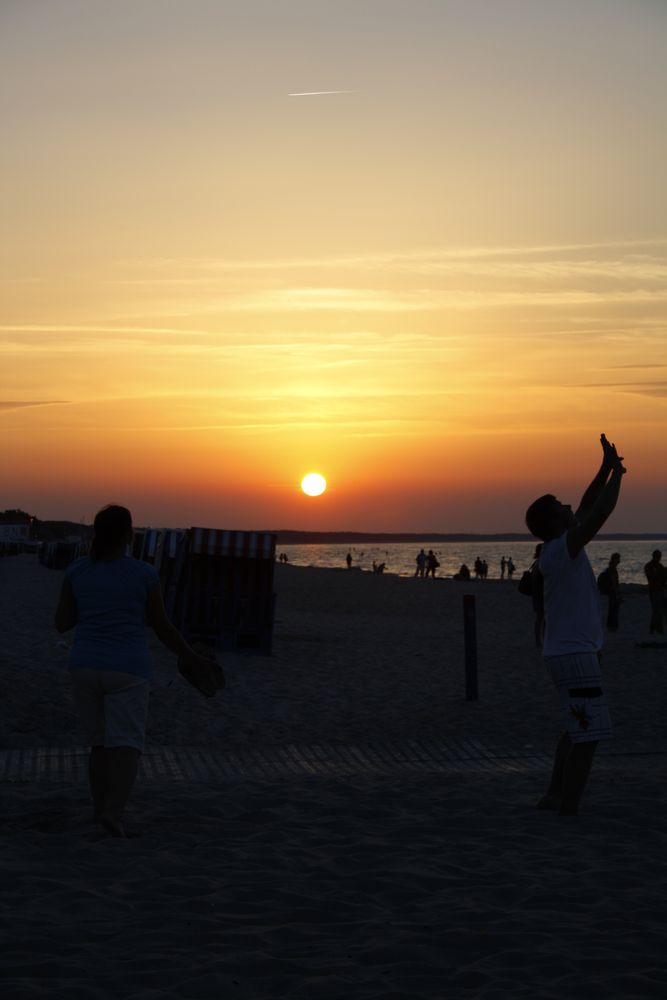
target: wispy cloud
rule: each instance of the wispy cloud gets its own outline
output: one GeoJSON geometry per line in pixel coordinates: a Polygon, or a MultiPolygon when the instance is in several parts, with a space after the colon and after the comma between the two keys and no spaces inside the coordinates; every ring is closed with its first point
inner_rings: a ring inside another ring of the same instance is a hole
{"type": "Polygon", "coordinates": [[[618,391],[645,396],[656,397],[667,397],[667,381],[645,382],[638,382],[602,383],[589,383],[585,388],[593,388],[618,391]]]}
{"type": "Polygon", "coordinates": [[[34,401],[15,400],[11,401],[0,401],[0,411],[14,410],[15,409],[30,407],[39,407],[43,406],[68,404],[69,400],[38,400],[34,401]]]}
{"type": "MultiPolygon", "coordinates": [[[[513,259],[519,261],[547,257],[575,262],[580,255],[586,255],[586,261],[619,260],[619,254],[623,260],[637,256],[651,260],[664,261],[667,254],[667,237],[647,240],[590,243],[538,244],[526,246],[507,246],[501,245],[415,249],[407,252],[392,252],[277,258],[234,259],[230,258],[184,258],[164,257],[132,259],[118,262],[118,267],[134,270],[158,270],[164,273],[176,272],[185,275],[189,271],[202,272],[233,271],[260,271],[345,268],[391,269],[431,267],[437,268],[443,265],[468,264],[475,261],[513,259]]],[[[156,280],[171,280],[160,275],[156,280]]]]}
{"type": "Polygon", "coordinates": [[[303,92],[295,92],[287,94],[290,97],[305,97],[318,96],[333,95],[353,93],[353,90],[326,90],[303,92]]]}
{"type": "Polygon", "coordinates": [[[662,370],[667,368],[667,363],[662,364],[623,364],[606,366],[606,368],[602,368],[599,370],[662,370]]]}
{"type": "Polygon", "coordinates": [[[348,288],[293,287],[278,290],[270,289],[224,298],[212,297],[178,301],[168,307],[171,314],[186,317],[231,313],[296,313],[300,312],[397,313],[440,311],[475,311],[511,308],[563,308],[620,305],[635,306],[667,303],[667,287],[621,289],[569,288],[546,290],[530,288],[508,291],[496,290],[440,289],[429,287],[411,291],[397,292],[386,289],[348,288]]]}
{"type": "Polygon", "coordinates": [[[120,262],[107,282],[137,291],[138,306],[150,309],[161,303],[162,313],[175,317],[237,312],[363,311],[376,313],[545,307],[664,304],[667,300],[667,238],[645,241],[622,241],[606,243],[416,249],[410,252],[243,260],[202,258],[181,260],[170,258],[120,262]],[[154,304],[146,300],[153,288],[154,304]]]}

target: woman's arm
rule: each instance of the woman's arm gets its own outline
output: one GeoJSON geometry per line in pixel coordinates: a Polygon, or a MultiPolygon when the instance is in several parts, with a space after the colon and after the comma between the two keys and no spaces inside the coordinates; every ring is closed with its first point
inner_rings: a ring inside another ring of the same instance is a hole
{"type": "Polygon", "coordinates": [[[193,650],[167,616],[159,583],[157,583],[148,591],[146,612],[147,622],[153,629],[157,637],[165,647],[188,663],[208,663],[208,661],[193,650]]]}
{"type": "Polygon", "coordinates": [[[78,621],[78,616],[76,602],[70,581],[66,578],[63,582],[60,594],[59,601],[55,614],[54,624],[58,632],[63,633],[70,630],[75,627],[78,621]]]}

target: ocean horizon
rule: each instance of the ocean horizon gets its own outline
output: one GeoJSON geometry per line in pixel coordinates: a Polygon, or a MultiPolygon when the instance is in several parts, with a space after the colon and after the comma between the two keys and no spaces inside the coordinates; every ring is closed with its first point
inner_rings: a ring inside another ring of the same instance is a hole
{"type": "MultiPolygon", "coordinates": [[[[416,557],[420,548],[432,548],[440,564],[436,574],[442,579],[453,578],[464,562],[473,574],[475,558],[486,559],[489,568],[488,579],[501,579],[501,559],[511,557],[515,565],[514,583],[518,582],[522,572],[530,567],[538,541],[530,536],[484,536],[472,538],[468,537],[446,540],[441,537],[421,538],[416,542],[358,541],[354,543],[341,543],[277,544],[276,555],[287,555],[288,563],[296,566],[347,569],[346,556],[350,551],[353,569],[372,572],[374,563],[378,565],[384,563],[384,572],[402,577],[414,577],[416,568],[416,557]]],[[[589,559],[596,576],[608,565],[612,551],[622,555],[619,570],[620,583],[645,584],[644,564],[650,560],[653,549],[663,546],[667,551],[666,536],[617,537],[600,535],[587,546],[589,559]]]]}

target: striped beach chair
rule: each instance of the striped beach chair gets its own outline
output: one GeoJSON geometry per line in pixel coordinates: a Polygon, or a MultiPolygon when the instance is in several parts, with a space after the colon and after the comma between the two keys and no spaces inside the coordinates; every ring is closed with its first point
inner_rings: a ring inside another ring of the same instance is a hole
{"type": "Polygon", "coordinates": [[[87,544],[84,540],[78,541],[55,540],[43,543],[39,550],[38,557],[40,563],[50,569],[62,570],[72,563],[86,554],[87,550],[87,544]]]}
{"type": "Polygon", "coordinates": [[[276,536],[270,533],[222,530],[193,527],[187,533],[187,540],[179,542],[182,565],[172,600],[172,618],[189,642],[202,642],[216,650],[235,649],[255,650],[271,655],[275,598],[273,582],[276,536]]]}
{"type": "Polygon", "coordinates": [[[157,550],[158,542],[161,532],[159,529],[144,529],[141,550],[140,559],[154,565],[157,550]]]}
{"type": "Polygon", "coordinates": [[[137,559],[141,560],[146,532],[144,528],[139,528],[133,530],[132,556],[137,559]]]}
{"type": "Polygon", "coordinates": [[[183,573],[188,545],[188,536],[186,530],[166,529],[160,532],[157,542],[155,551],[154,566],[158,573],[165,606],[168,616],[173,618],[178,585],[183,573]]]}

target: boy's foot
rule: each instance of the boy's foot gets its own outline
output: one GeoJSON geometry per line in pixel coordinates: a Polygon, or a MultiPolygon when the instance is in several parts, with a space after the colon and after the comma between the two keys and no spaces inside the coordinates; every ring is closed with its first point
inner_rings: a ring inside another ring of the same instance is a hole
{"type": "Polygon", "coordinates": [[[105,815],[101,815],[99,818],[99,822],[112,837],[121,838],[125,838],[126,834],[121,822],[113,819],[105,815]]]}
{"type": "Polygon", "coordinates": [[[561,807],[561,798],[557,796],[546,794],[537,803],[536,808],[542,810],[546,810],[559,811],[561,807]]]}

